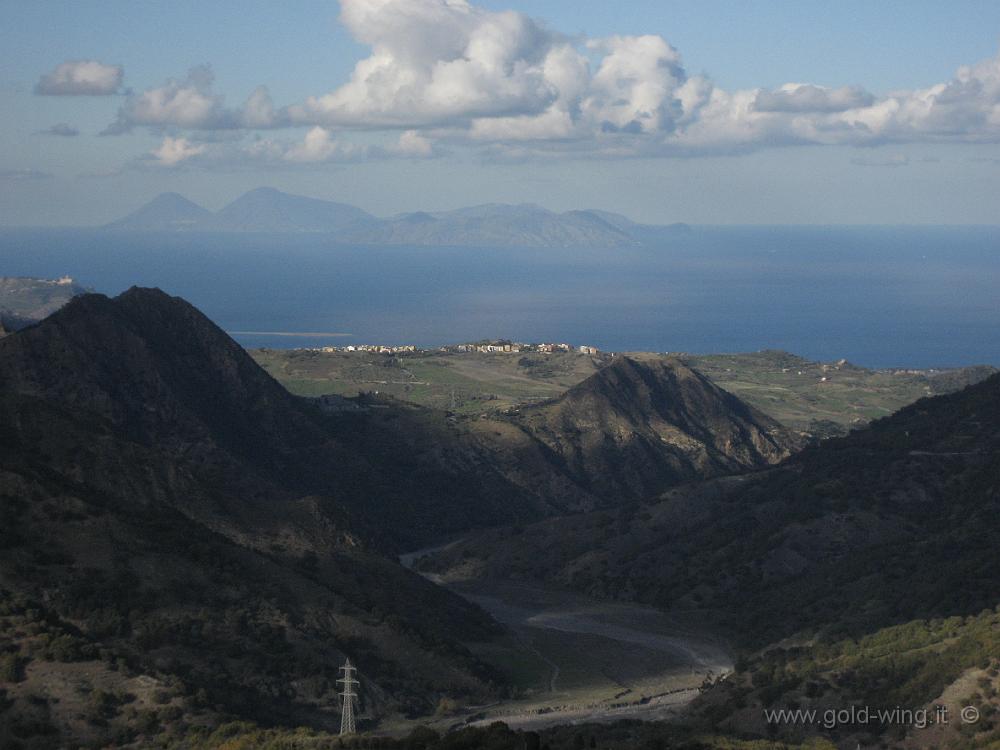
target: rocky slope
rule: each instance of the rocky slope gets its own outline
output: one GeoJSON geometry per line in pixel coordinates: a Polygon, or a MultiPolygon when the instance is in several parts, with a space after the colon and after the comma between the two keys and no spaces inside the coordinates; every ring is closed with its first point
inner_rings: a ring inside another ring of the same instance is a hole
{"type": "Polygon", "coordinates": [[[495,637],[498,629],[480,610],[404,570],[380,550],[391,545],[395,520],[386,516],[395,501],[420,502],[415,489],[448,485],[447,476],[476,502],[476,478],[448,473],[443,461],[420,466],[416,477],[396,479],[396,494],[379,493],[390,458],[378,450],[362,453],[366,441],[395,452],[400,443],[378,438],[399,426],[376,423],[361,431],[289,395],[194,307],[155,290],[134,289],[115,299],[85,294],[39,324],[0,340],[0,582],[4,605],[0,617],[0,653],[6,661],[4,731],[30,735],[40,725],[57,737],[112,736],[76,726],[72,707],[96,688],[132,692],[139,677],[170,692],[172,704],[186,716],[227,714],[331,726],[336,722],[335,669],[346,654],[360,664],[366,682],[365,705],[380,711],[427,711],[437,691],[482,700],[497,693],[490,673],[458,643],[495,637]],[[32,697],[45,686],[67,685],[46,697],[41,725],[32,697]]]}
{"type": "Polygon", "coordinates": [[[720,629],[745,656],[737,661],[737,674],[720,683],[698,703],[691,721],[708,730],[794,739],[820,733],[837,740],[838,747],[873,746],[897,738],[901,747],[989,746],[995,739],[1000,661],[998,638],[1000,499],[1000,374],[956,393],[923,399],[866,429],[810,447],[771,470],[684,484],[649,502],[479,533],[421,562],[421,568],[448,581],[525,580],[559,585],[604,598],[636,600],[683,613],[720,629]],[[934,713],[937,703],[950,708],[954,726],[926,732],[893,723],[828,727],[778,722],[767,725],[764,708],[816,709],[820,714],[847,706],[902,707],[934,713]],[[960,708],[972,705],[984,719],[975,726],[962,726],[957,719],[960,708]]]}
{"type": "Polygon", "coordinates": [[[809,628],[855,635],[913,618],[975,613],[1000,601],[1000,581],[993,572],[1000,561],[994,539],[1000,531],[1000,374],[956,393],[922,400],[866,428],[806,449],[772,470],[681,485],[651,502],[544,522],[514,530],[485,532],[427,562],[430,568],[453,578],[485,576],[534,578],[557,582],[595,595],[636,599],[665,608],[701,609],[747,646],[761,646],[809,628]]]}
{"type": "Polygon", "coordinates": [[[765,467],[786,458],[799,445],[795,437],[771,419],[675,359],[642,361],[623,356],[552,401],[522,409],[516,421],[524,430],[546,446],[573,477],[591,493],[620,502],[651,497],[681,482],[765,467]]]}

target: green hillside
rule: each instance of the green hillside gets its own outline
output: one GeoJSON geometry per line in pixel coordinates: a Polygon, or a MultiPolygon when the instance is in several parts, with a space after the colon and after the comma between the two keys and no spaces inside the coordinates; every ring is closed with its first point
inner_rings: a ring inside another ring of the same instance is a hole
{"type": "MultiPolygon", "coordinates": [[[[429,351],[391,355],[363,352],[257,349],[250,352],[255,360],[294,394],[313,396],[330,393],[348,396],[374,391],[422,405],[469,415],[495,412],[556,397],[613,361],[610,356],[565,352],[481,353],[477,352],[429,351]]],[[[890,414],[921,397],[950,392],[989,376],[996,368],[983,366],[948,370],[870,370],[843,362],[817,363],[783,352],[764,352],[730,355],[681,355],[685,362],[721,386],[791,429],[826,438],[890,414]]],[[[639,360],[661,360],[665,355],[638,353],[628,355],[639,360]]]]}

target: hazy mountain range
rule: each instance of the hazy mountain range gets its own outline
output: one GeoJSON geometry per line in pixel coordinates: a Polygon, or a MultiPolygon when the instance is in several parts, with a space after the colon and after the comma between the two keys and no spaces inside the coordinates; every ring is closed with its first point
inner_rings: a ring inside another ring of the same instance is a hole
{"type": "Polygon", "coordinates": [[[248,192],[214,214],[177,193],[163,193],[130,215],[105,226],[107,230],[145,232],[312,233],[329,234],[338,242],[361,244],[561,247],[565,246],[612,247],[636,245],[684,233],[690,228],[682,224],[663,226],[642,225],[617,214],[595,210],[582,210],[557,213],[532,204],[509,205],[489,204],[436,213],[415,212],[380,218],[347,204],[288,194],[271,188],[263,187],[248,192]]]}

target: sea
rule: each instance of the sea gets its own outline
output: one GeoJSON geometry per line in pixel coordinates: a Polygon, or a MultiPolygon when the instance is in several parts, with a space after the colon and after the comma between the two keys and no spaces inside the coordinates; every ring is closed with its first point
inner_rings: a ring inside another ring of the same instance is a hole
{"type": "Polygon", "coordinates": [[[129,234],[77,229],[9,229],[0,231],[0,275],[50,277],[68,275],[93,290],[113,296],[134,285],[157,287],[192,302],[245,347],[291,348],[372,343],[426,347],[488,339],[592,345],[604,350],[709,353],[780,349],[821,361],[844,359],[867,367],[920,368],[1000,363],[1000,227],[903,227],[698,226],[646,246],[619,248],[518,248],[343,245],[326,235],[184,234],[129,234]]]}

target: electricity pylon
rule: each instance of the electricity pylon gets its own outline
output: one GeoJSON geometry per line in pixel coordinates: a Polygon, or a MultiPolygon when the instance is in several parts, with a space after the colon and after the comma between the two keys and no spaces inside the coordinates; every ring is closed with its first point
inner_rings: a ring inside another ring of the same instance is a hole
{"type": "Polygon", "coordinates": [[[347,735],[355,733],[356,729],[354,709],[354,704],[358,697],[354,688],[360,684],[353,676],[356,670],[348,658],[343,666],[338,669],[344,672],[344,676],[336,681],[344,684],[344,691],[338,694],[343,698],[340,735],[347,735]]]}

